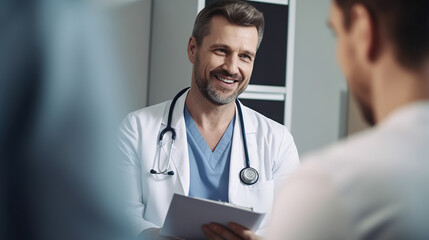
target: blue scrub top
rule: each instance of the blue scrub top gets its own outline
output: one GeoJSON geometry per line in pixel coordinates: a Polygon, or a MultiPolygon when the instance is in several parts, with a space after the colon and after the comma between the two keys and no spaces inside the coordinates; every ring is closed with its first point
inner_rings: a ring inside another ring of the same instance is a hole
{"type": "Polygon", "coordinates": [[[190,165],[190,183],[189,196],[221,201],[228,202],[228,188],[232,138],[234,128],[235,116],[230,123],[227,129],[213,152],[211,150],[199,130],[185,105],[184,110],[184,115],[187,132],[188,149],[190,165]]]}

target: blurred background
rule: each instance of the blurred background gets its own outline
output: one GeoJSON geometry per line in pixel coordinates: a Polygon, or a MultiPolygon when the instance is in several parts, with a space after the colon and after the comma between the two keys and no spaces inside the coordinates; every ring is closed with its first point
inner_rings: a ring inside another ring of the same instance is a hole
{"type": "MultiPolygon", "coordinates": [[[[1,0],[0,5],[0,205],[0,239],[127,239],[127,226],[120,197],[123,187],[116,171],[118,159],[115,144],[117,126],[126,113],[170,99],[181,89],[190,85],[192,65],[188,62],[186,49],[196,15],[210,0],[19,0],[1,0]]],[[[366,127],[349,95],[335,56],[335,39],[327,26],[330,0],[260,0],[250,2],[263,12],[266,18],[266,31],[256,59],[251,85],[240,98],[245,104],[285,125],[291,130],[301,155],[334,142],[366,127]]]]}

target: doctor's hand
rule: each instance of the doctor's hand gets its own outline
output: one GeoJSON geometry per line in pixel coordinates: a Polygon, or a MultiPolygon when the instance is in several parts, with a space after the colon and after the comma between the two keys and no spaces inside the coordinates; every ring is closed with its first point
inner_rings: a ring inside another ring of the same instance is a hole
{"type": "Polygon", "coordinates": [[[242,240],[240,239],[249,240],[260,240],[264,239],[260,236],[256,235],[253,231],[242,226],[236,223],[229,223],[227,227],[221,225],[216,223],[209,223],[211,224],[204,225],[203,224],[202,229],[207,239],[214,240],[220,240],[224,239],[229,240],[242,240]]]}
{"type": "Polygon", "coordinates": [[[161,228],[149,228],[145,230],[139,235],[139,239],[146,240],[146,239],[157,240],[173,240],[177,238],[174,238],[163,236],[160,235],[161,228]]]}

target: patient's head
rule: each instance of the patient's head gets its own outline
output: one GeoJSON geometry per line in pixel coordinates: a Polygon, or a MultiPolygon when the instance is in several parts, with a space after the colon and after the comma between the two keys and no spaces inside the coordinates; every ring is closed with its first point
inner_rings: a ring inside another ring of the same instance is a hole
{"type": "Polygon", "coordinates": [[[390,61],[397,68],[401,68],[411,72],[422,72],[429,64],[429,0],[333,0],[331,9],[330,24],[338,39],[337,52],[340,65],[347,79],[350,90],[355,97],[367,122],[375,124],[372,83],[374,85],[374,76],[379,75],[379,67],[390,61]]]}

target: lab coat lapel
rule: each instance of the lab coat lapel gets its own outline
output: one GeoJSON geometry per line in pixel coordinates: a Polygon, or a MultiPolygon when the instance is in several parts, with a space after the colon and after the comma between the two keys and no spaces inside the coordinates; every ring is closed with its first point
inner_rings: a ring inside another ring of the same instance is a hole
{"type": "MultiPolygon", "coordinates": [[[[189,90],[178,99],[174,107],[172,118],[172,127],[176,132],[176,140],[172,146],[171,153],[171,160],[176,170],[175,173],[180,180],[183,189],[183,193],[188,196],[189,190],[190,173],[189,166],[189,159],[187,139],[186,131],[186,127],[184,119],[184,109],[186,97],[189,91],[189,90]]],[[[163,125],[161,129],[164,129],[167,125],[168,119],[168,115],[170,104],[167,104],[164,113],[162,124],[163,125]]],[[[166,133],[165,137],[168,135],[167,141],[171,141],[171,135],[166,133]]],[[[164,150],[167,152],[169,151],[169,143],[168,148],[164,150]]]]}
{"type": "MultiPolygon", "coordinates": [[[[240,117],[238,114],[237,106],[236,109],[236,115],[234,129],[230,163],[229,186],[229,202],[239,205],[246,206],[245,192],[245,184],[242,183],[239,175],[241,170],[246,167],[246,161],[245,156],[244,145],[242,135],[242,131],[240,121],[240,117]]],[[[242,107],[244,122],[248,148],[251,167],[255,167],[251,164],[255,162],[251,158],[257,156],[255,152],[257,146],[255,145],[256,141],[255,137],[256,135],[256,127],[249,117],[245,108],[241,105],[242,107]]]]}

